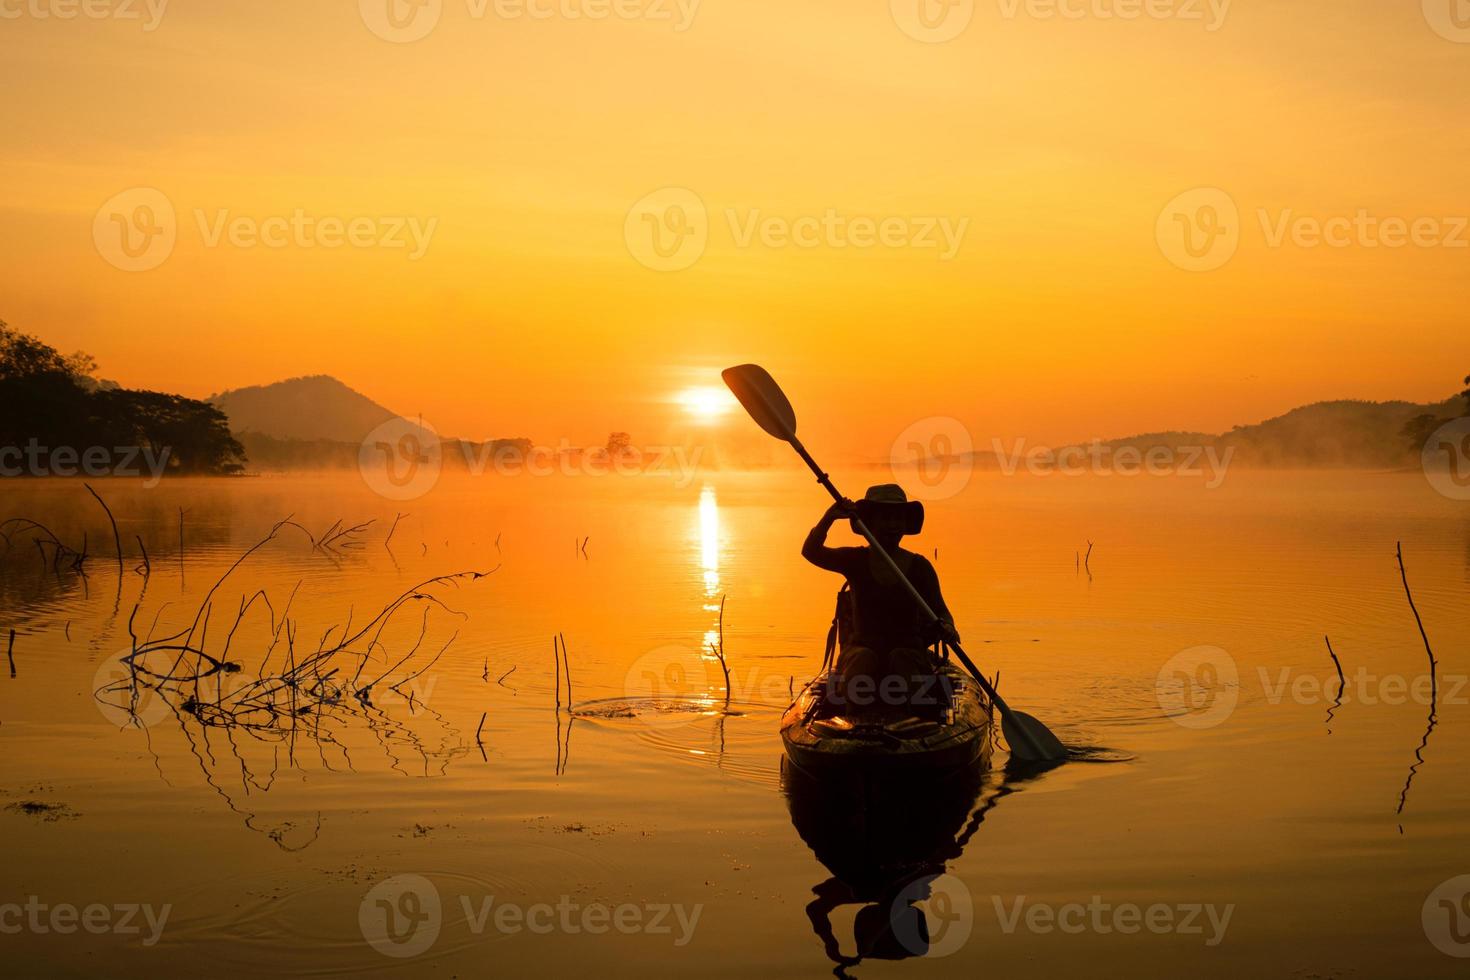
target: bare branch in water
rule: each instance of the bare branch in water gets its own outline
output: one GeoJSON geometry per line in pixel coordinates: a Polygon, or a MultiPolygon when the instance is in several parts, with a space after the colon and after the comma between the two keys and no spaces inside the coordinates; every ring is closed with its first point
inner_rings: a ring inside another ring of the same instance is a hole
{"type": "Polygon", "coordinates": [[[83,483],[86,489],[102,507],[108,518],[112,528],[115,544],[116,557],[119,577],[123,575],[124,570],[123,561],[123,554],[118,526],[112,512],[101,496],[88,484],[83,483]]]}
{"type": "Polygon", "coordinates": [[[1336,712],[1341,706],[1346,686],[1345,680],[1341,663],[1332,647],[1329,635],[1323,637],[1329,654],[1336,668],[1340,684],[1338,693],[1333,704],[1329,709],[1325,720],[1329,727],[1327,732],[1331,734],[1330,725],[1336,712]]]}
{"type": "Polygon", "coordinates": [[[731,687],[730,674],[725,655],[723,633],[723,626],[724,612],[727,595],[722,595],[718,624],[718,643],[711,643],[711,650],[718,659],[725,678],[725,703],[727,708],[731,699],[731,687]]]}
{"type": "Polygon", "coordinates": [[[1424,753],[1430,738],[1437,725],[1437,662],[1432,650],[1425,628],[1414,601],[1408,582],[1403,560],[1401,541],[1397,545],[1396,555],[1402,581],[1410,608],[1417,625],[1429,659],[1431,683],[1431,699],[1425,732],[1415,752],[1416,762],[1411,765],[1399,801],[1397,812],[1401,816],[1406,806],[1407,798],[1417,772],[1425,762],[1424,753]]]}
{"type": "Polygon", "coordinates": [[[384,547],[391,552],[391,540],[396,532],[396,528],[403,518],[410,515],[403,513],[397,513],[389,532],[384,542],[384,547]]]}

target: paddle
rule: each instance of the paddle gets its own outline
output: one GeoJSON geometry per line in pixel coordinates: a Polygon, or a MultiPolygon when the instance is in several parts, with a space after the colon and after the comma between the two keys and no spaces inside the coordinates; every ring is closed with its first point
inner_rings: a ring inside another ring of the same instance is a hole
{"type": "MultiPolygon", "coordinates": [[[[722,374],[726,384],[757,424],[769,434],[789,444],[816,475],[820,484],[839,502],[845,500],[798,439],[795,413],[789,401],[771,375],[759,365],[749,364],[726,369],[722,374]]],[[[972,675],[1002,715],[1002,728],[1014,758],[1030,762],[1058,761],[1066,758],[1065,746],[1035,717],[1011,709],[957,643],[950,643],[951,649],[972,675]]],[[[853,515],[852,523],[908,590],[919,607],[932,623],[940,619],[860,519],[853,515]]]]}

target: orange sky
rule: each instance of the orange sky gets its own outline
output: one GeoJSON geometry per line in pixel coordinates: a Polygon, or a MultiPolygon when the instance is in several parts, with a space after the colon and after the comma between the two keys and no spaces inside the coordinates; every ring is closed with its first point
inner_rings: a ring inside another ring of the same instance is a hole
{"type": "Polygon", "coordinates": [[[795,392],[812,444],[878,453],[907,425],[930,414],[960,416],[980,435],[1063,441],[1161,428],[1223,429],[1320,398],[1445,398],[1470,366],[1464,315],[1470,295],[1470,247],[1370,247],[1359,233],[1343,247],[1269,241],[1282,215],[1419,219],[1425,236],[1470,245],[1454,216],[1470,214],[1464,98],[1470,87],[1470,43],[1448,19],[1435,32],[1419,3],[1347,0],[1230,4],[1216,26],[1208,0],[1152,0],[1186,16],[1109,18],[1131,0],[1062,0],[1078,17],[1043,17],[1047,0],[978,0],[968,27],[947,43],[922,43],[904,32],[886,0],[702,0],[684,31],[675,0],[620,0],[623,10],[674,16],[572,20],[565,14],[612,0],[534,0],[553,16],[498,15],[475,0],[443,0],[437,24],[421,41],[394,44],[366,26],[387,0],[168,4],[158,22],[37,16],[67,0],[0,0],[5,139],[0,144],[0,317],[65,349],[90,350],[109,379],[194,395],[306,373],[330,373],[387,405],[454,434],[590,441],[623,427],[645,442],[663,437],[672,393],[739,361],[762,361],[795,392]],[[315,219],[405,218],[434,229],[424,254],[384,247],[250,247],[209,236],[221,213],[255,222],[299,211],[315,219]],[[134,187],[157,188],[176,211],[174,251],[147,272],[116,269],[93,239],[102,204],[134,187]],[[1159,215],[1178,194],[1197,188],[1222,188],[1238,208],[1238,249],[1220,269],[1189,272],[1170,261],[1159,215]],[[664,187],[691,189],[707,213],[707,246],[687,269],[651,270],[634,203],[664,187]],[[741,236],[751,218],[823,218],[889,220],[895,243],[862,248],[823,230],[812,248],[741,236]],[[952,258],[910,240],[941,221],[966,230],[952,258]]]}

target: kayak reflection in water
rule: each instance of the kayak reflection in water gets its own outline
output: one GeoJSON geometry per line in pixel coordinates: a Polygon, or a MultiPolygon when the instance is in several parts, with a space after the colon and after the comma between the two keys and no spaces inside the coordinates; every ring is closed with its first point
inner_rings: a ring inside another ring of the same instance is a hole
{"type": "Polygon", "coordinates": [[[870,487],[862,501],[834,503],[808,535],[803,545],[802,556],[817,567],[843,574],[850,590],[850,623],[841,624],[842,647],[837,660],[834,699],[857,708],[907,699],[907,693],[925,677],[934,677],[940,663],[929,647],[939,641],[960,642],[940,590],[937,574],[927,558],[899,547],[903,536],[920,532],[924,518],[923,504],[908,500],[902,488],[893,484],[870,487]],[[859,517],[941,621],[930,623],[904,585],[870,546],[832,548],[826,545],[827,534],[838,519],[859,517]]]}
{"type": "Polygon", "coordinates": [[[832,876],[812,889],[814,898],[806,907],[807,916],[839,978],[865,960],[897,960],[956,952],[968,939],[974,921],[969,890],[946,869],[959,856],[991,808],[1013,789],[1004,783],[974,812],[986,777],[977,769],[967,769],[944,779],[857,779],[846,781],[818,780],[784,759],[781,780],[795,829],[832,876]],[[853,922],[852,954],[845,953],[831,923],[834,911],[849,905],[859,906],[853,922]]]}

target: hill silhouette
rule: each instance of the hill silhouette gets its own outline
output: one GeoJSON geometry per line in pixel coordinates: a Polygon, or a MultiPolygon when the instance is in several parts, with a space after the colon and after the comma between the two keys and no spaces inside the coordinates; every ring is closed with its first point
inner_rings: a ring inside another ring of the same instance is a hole
{"type": "Polygon", "coordinates": [[[359,444],[373,429],[398,415],[329,375],[316,375],[289,379],[271,384],[231,390],[213,396],[208,400],[226,414],[235,433],[306,442],[330,442],[359,444]]]}
{"type": "MultiPolygon", "coordinates": [[[[1158,431],[1090,443],[1053,447],[1056,453],[1100,444],[1112,452],[1126,448],[1146,454],[1150,449],[1212,449],[1218,459],[1228,451],[1233,464],[1290,467],[1345,467],[1379,469],[1419,465],[1419,445],[1405,431],[1418,420],[1430,419],[1429,428],[1466,413],[1469,395],[1463,394],[1436,403],[1421,404],[1404,401],[1375,402],[1359,400],[1326,401],[1302,406],[1255,424],[1239,425],[1222,434],[1193,431],[1158,431]]],[[[1029,451],[1047,448],[1002,439],[999,452],[983,448],[962,456],[981,467],[1006,467],[1029,451]]]]}

